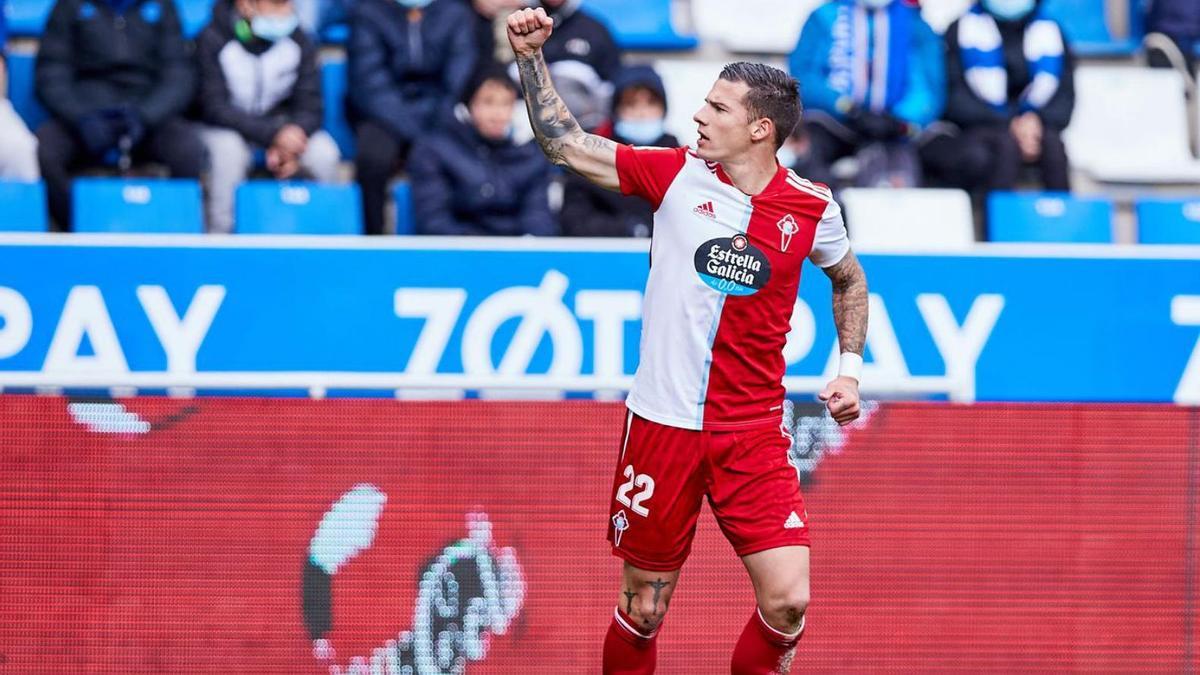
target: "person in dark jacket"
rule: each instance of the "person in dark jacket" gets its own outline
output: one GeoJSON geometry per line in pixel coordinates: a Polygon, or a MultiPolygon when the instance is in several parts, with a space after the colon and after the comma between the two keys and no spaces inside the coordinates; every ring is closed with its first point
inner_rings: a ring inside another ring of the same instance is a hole
{"type": "Polygon", "coordinates": [[[621,51],[606,26],[580,7],[582,0],[540,0],[540,4],[554,21],[554,30],[550,38],[543,47],[543,55],[548,64],[566,61],[578,61],[591,67],[602,81],[611,82],[621,67],[621,51]]]}
{"type": "Polygon", "coordinates": [[[1200,3],[1195,0],[1151,0],[1146,19],[1147,41],[1147,57],[1151,67],[1166,67],[1183,65],[1181,69],[1186,77],[1193,78],[1197,59],[1197,50],[1200,46],[1200,3]],[[1150,38],[1156,34],[1164,35],[1170,42],[1156,41],[1150,38]]]}
{"type": "MultiPolygon", "coordinates": [[[[614,237],[649,237],[652,231],[653,208],[649,202],[639,197],[606,190],[575,174],[567,173],[565,180],[563,206],[560,216],[563,234],[573,236],[614,237]]],[[[679,147],[678,139],[664,130],[664,122],[667,110],[667,100],[664,85],[658,74],[648,64],[624,68],[615,76],[610,126],[601,126],[596,133],[610,137],[619,143],[643,146],[679,147]]]]}
{"type": "Polygon", "coordinates": [[[322,130],[323,108],[315,46],[301,28],[291,0],[232,0],[222,0],[214,9],[213,21],[196,38],[200,80],[200,112],[206,126],[201,132],[211,160],[208,196],[208,229],[213,232],[230,233],[233,227],[233,199],[236,186],[245,179],[250,168],[254,149],[265,149],[266,168],[278,179],[288,179],[303,173],[321,182],[335,181],[341,154],[331,136],[322,130]]]}
{"type": "Polygon", "coordinates": [[[456,235],[558,235],[559,228],[549,207],[548,191],[551,178],[551,166],[533,142],[517,145],[511,140],[513,107],[518,95],[516,86],[501,67],[489,63],[473,76],[455,116],[443,129],[424,138],[414,147],[409,163],[417,230],[421,234],[456,235]]]}
{"type": "Polygon", "coordinates": [[[122,168],[134,160],[148,159],[164,163],[173,177],[198,178],[205,167],[205,151],[197,131],[180,116],[192,99],[196,81],[189,47],[183,36],[174,3],[169,0],[57,0],[40,41],[35,73],[35,91],[52,117],[38,129],[38,160],[46,183],[49,210],[58,230],[71,228],[71,172],[77,165],[100,163],[119,155],[122,168]]]}
{"type": "Polygon", "coordinates": [[[357,150],[356,171],[362,194],[365,227],[368,234],[383,234],[387,185],[413,144],[433,130],[445,119],[449,119],[477,62],[470,9],[455,0],[359,0],[353,5],[350,37],[347,46],[350,114],[356,125],[357,150]]]}
{"type": "Polygon", "coordinates": [[[1037,169],[1046,190],[1069,191],[1069,163],[1061,134],[1070,121],[1074,106],[1073,57],[1059,24],[1044,14],[1037,0],[981,0],[950,26],[946,33],[948,94],[943,126],[924,143],[921,156],[928,173],[943,183],[971,190],[978,196],[992,190],[1014,189],[1024,165],[1037,169]]]}

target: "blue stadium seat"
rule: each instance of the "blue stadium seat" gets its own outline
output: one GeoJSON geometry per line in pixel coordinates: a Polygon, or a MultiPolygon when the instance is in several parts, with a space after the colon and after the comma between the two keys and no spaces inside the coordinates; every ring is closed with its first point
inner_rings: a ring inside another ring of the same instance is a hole
{"type": "Polygon", "coordinates": [[[1192,199],[1175,199],[1143,198],[1134,203],[1138,226],[1138,242],[1146,244],[1200,244],[1200,198],[1192,199]]]}
{"type": "Polygon", "coordinates": [[[334,24],[323,26],[320,30],[320,39],[323,44],[344,45],[348,39],[349,35],[349,25],[345,23],[334,23],[334,24]]]}
{"type": "Polygon", "coordinates": [[[14,36],[29,37],[35,37],[40,36],[55,2],[51,0],[5,0],[3,8],[9,33],[14,36]]]}
{"type": "Polygon", "coordinates": [[[396,235],[411,235],[416,233],[415,215],[413,209],[411,186],[408,181],[400,181],[394,185],[392,194],[396,209],[396,235]]]}
{"type": "Polygon", "coordinates": [[[1106,0],[1044,0],[1044,10],[1062,25],[1072,49],[1078,55],[1087,57],[1122,56],[1132,55],[1140,49],[1143,29],[1141,4],[1128,0],[1122,3],[1129,19],[1129,36],[1123,39],[1114,37],[1106,21],[1106,0]]]}
{"type": "Polygon", "coordinates": [[[11,53],[6,56],[9,77],[8,88],[9,98],[15,110],[31,130],[36,131],[37,127],[47,118],[48,114],[35,95],[34,69],[36,58],[35,54],[21,53],[11,53]]]}
{"type": "MultiPolygon", "coordinates": [[[[39,37],[42,33],[50,13],[55,3],[54,0],[8,0],[3,4],[10,34],[22,37],[39,37]]],[[[176,0],[176,5],[180,16],[184,34],[191,39],[210,21],[213,0],[176,0]]]]}
{"type": "Polygon", "coordinates": [[[0,181],[0,231],[43,232],[48,229],[48,219],[45,206],[46,202],[44,183],[38,182],[0,181]]]}
{"type": "Polygon", "coordinates": [[[1109,198],[1075,197],[1067,193],[1030,193],[996,192],[988,197],[989,241],[1004,242],[1109,243],[1113,242],[1112,227],[1113,203],[1109,198]]]}
{"type": "Polygon", "coordinates": [[[214,0],[175,0],[184,35],[189,38],[193,38],[210,22],[214,0]]]}
{"type": "Polygon", "coordinates": [[[202,234],[204,230],[201,205],[201,192],[199,183],[194,180],[180,179],[77,178],[73,183],[73,230],[77,232],[202,234]]]}
{"type": "Polygon", "coordinates": [[[345,99],[348,86],[347,81],[347,66],[345,60],[328,60],[321,65],[322,85],[322,93],[324,105],[324,129],[331,134],[337,144],[345,161],[353,159],[355,152],[355,143],[354,134],[346,117],[345,99]]]}
{"type": "Polygon", "coordinates": [[[583,7],[608,26],[618,44],[624,49],[641,50],[686,50],[695,48],[698,41],[694,36],[679,35],[672,26],[670,8],[671,0],[584,0],[583,7]]]}
{"type": "Polygon", "coordinates": [[[238,187],[235,198],[235,232],[239,234],[331,234],[352,235],[361,234],[363,229],[360,193],[357,185],[334,185],[297,181],[280,182],[269,180],[257,180],[243,183],[238,187]]]}

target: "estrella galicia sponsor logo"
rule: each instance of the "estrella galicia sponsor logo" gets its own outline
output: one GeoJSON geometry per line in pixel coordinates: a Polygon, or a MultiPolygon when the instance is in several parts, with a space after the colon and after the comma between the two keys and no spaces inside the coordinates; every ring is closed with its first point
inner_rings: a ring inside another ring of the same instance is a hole
{"type": "Polygon", "coordinates": [[[722,293],[741,296],[753,294],[765,286],[770,278],[770,263],[763,251],[751,244],[745,235],[740,233],[728,238],[718,238],[707,241],[698,248],[694,257],[695,267],[700,277],[708,286],[722,293]]]}

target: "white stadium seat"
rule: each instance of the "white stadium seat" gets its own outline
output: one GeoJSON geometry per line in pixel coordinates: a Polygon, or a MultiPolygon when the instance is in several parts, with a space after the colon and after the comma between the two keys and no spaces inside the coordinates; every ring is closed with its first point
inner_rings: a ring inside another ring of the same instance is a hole
{"type": "Polygon", "coordinates": [[[716,41],[731,52],[789,54],[795,49],[803,25],[810,12],[825,0],[742,0],[736,4],[736,11],[728,0],[691,0],[692,16],[696,31],[703,41],[716,41]]]}
{"type": "Polygon", "coordinates": [[[1080,66],[1075,73],[1076,105],[1072,121],[1064,134],[1070,161],[1097,181],[1116,183],[1200,183],[1200,164],[1189,153],[1188,123],[1182,76],[1175,70],[1106,66],[1080,66]]]}
{"type": "Polygon", "coordinates": [[[975,242],[971,200],[965,191],[953,189],[846,188],[838,196],[843,206],[851,242],[870,251],[906,250],[963,250],[971,248],[975,242]]]}

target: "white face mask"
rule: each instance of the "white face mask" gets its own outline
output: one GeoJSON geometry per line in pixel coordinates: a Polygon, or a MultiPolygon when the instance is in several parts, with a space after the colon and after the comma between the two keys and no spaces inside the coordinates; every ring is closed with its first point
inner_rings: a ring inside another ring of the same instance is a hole
{"type": "Polygon", "coordinates": [[[881,9],[885,8],[891,4],[892,0],[859,0],[861,4],[870,9],[881,9]]]}
{"type": "Polygon", "coordinates": [[[264,40],[273,42],[289,36],[296,30],[299,25],[298,17],[294,13],[280,16],[267,16],[261,15],[251,18],[251,30],[254,35],[264,40]]]}
{"type": "Polygon", "coordinates": [[[1033,10],[1036,3],[1035,0],[983,0],[983,5],[985,9],[996,17],[1002,20],[1016,20],[1023,17],[1033,10]]]}

